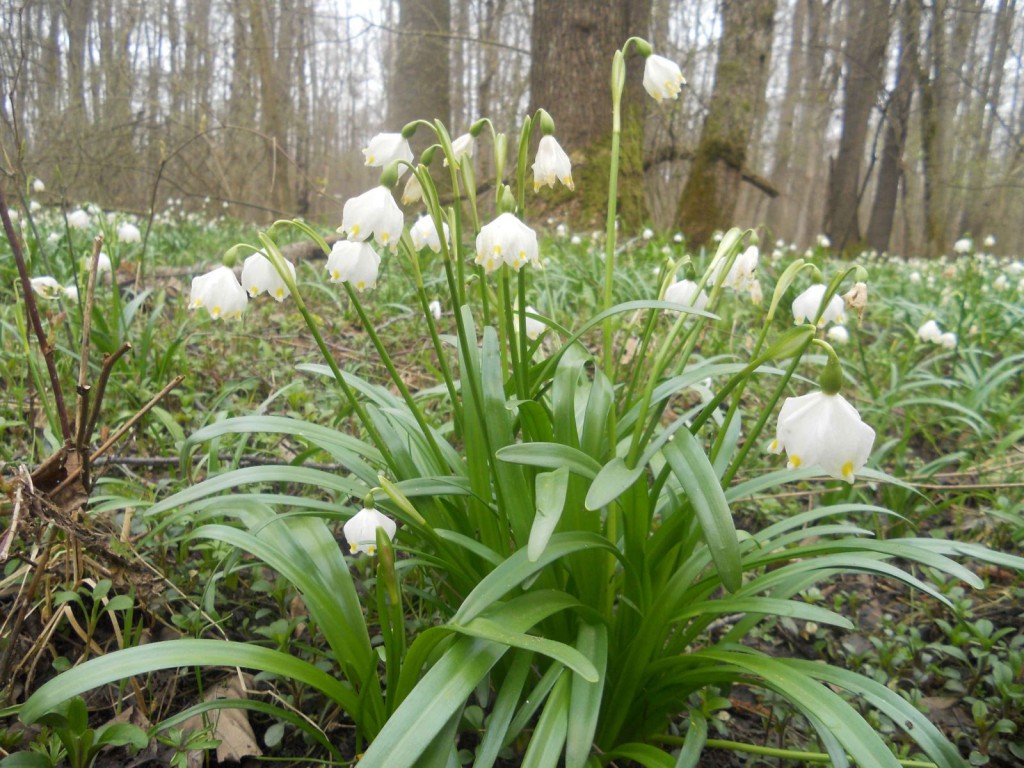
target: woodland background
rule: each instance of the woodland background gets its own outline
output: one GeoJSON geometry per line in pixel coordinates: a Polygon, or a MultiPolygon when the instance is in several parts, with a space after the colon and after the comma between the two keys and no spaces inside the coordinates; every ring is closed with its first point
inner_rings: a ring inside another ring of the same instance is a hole
{"type": "MultiPolygon", "coordinates": [[[[825,232],[835,247],[930,255],[946,254],[960,235],[997,237],[996,253],[1020,253],[1024,234],[1024,21],[1015,0],[591,0],[266,0],[0,0],[0,137],[6,183],[45,179],[43,202],[68,206],[86,201],[148,215],[178,200],[184,208],[262,220],[283,215],[337,222],[342,201],[373,182],[358,150],[378,131],[397,131],[413,117],[442,118],[455,136],[481,115],[514,137],[527,110],[543,106],[555,117],[558,139],[573,157],[578,196],[571,202],[555,194],[550,203],[580,228],[598,219],[606,182],[602,164],[610,130],[609,74],[612,54],[631,35],[642,35],[681,66],[688,82],[678,101],[655,104],[637,87],[627,89],[621,209],[624,224],[683,231],[692,244],[702,244],[718,227],[764,225],[770,236],[805,246],[825,232]]],[[[490,146],[477,152],[477,179],[487,183],[490,146]]],[[[634,59],[630,76],[639,79],[642,64],[634,59]]]]}

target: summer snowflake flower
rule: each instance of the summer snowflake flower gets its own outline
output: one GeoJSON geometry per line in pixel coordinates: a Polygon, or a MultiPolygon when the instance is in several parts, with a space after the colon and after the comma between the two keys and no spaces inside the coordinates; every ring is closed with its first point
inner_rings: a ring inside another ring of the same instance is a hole
{"type": "Polygon", "coordinates": [[[842,325],[833,325],[826,333],[827,338],[834,343],[845,344],[849,342],[849,333],[846,327],[842,325]]]}
{"type": "Polygon", "coordinates": [[[395,251],[401,236],[404,218],[389,189],[383,186],[379,186],[363,194],[348,200],[343,207],[342,226],[338,229],[338,233],[346,233],[349,240],[358,241],[365,241],[372,235],[379,244],[395,251]]]}
{"type": "Polygon", "coordinates": [[[380,257],[369,243],[342,240],[335,243],[328,258],[326,267],[329,273],[331,282],[348,282],[361,292],[368,288],[375,288],[379,269],[380,257]]]}
{"type": "MultiPolygon", "coordinates": [[[[241,279],[241,284],[247,291],[250,297],[254,298],[265,291],[279,302],[290,295],[290,291],[281,276],[264,253],[260,251],[252,254],[246,258],[243,264],[241,279]]],[[[294,281],[295,275],[295,267],[289,260],[283,259],[294,281]]]]}
{"type": "Polygon", "coordinates": [[[918,338],[922,341],[937,343],[939,338],[942,334],[941,328],[935,320],[929,320],[919,327],[917,334],[918,338]]]}
{"type": "Polygon", "coordinates": [[[677,99],[685,80],[678,65],[669,59],[652,53],[646,59],[643,80],[643,85],[651,97],[660,103],[664,98],[677,99]]]}
{"type": "Polygon", "coordinates": [[[434,320],[440,320],[442,315],[442,309],[441,304],[439,300],[434,300],[429,303],[428,307],[431,314],[434,320]]]}
{"type": "Polygon", "coordinates": [[[422,186],[417,176],[414,173],[406,182],[401,198],[402,203],[408,205],[422,199],[423,194],[422,186]]]}
{"type": "Polygon", "coordinates": [[[829,237],[825,234],[819,234],[817,238],[817,244],[820,248],[827,249],[831,247],[831,241],[829,237]]]}
{"type": "Polygon", "coordinates": [[[574,190],[574,185],[571,173],[571,162],[569,157],[553,136],[546,135],[541,138],[533,167],[535,192],[545,185],[553,187],[559,180],[570,190],[574,190]]]}
{"type": "Polygon", "coordinates": [[[789,469],[818,464],[829,476],[851,483],[855,480],[855,472],[862,468],[870,455],[875,436],[874,430],[863,422],[857,410],[840,395],[818,391],[804,396],[786,399],[778,417],[776,437],[769,449],[773,453],[787,452],[789,469]]]}
{"type": "Polygon", "coordinates": [[[654,230],[648,227],[643,230],[641,234],[642,239],[647,240],[651,240],[654,236],[654,230]]]}
{"type": "Polygon", "coordinates": [[[77,286],[73,284],[70,284],[62,288],[62,292],[67,299],[72,302],[77,303],[79,298],[79,291],[77,286]]]}
{"type": "Polygon", "coordinates": [[[973,243],[971,239],[966,237],[958,239],[954,244],[953,249],[957,254],[969,254],[973,249],[973,243]]]}
{"type": "Polygon", "coordinates": [[[124,243],[141,242],[141,233],[138,227],[129,222],[123,222],[120,226],[117,232],[117,239],[124,243]]]}
{"type": "MultiPolygon", "coordinates": [[[[441,249],[441,241],[432,216],[421,216],[410,229],[410,235],[414,248],[419,251],[428,246],[435,253],[439,253],[441,249]]],[[[450,243],[450,236],[448,224],[442,221],[442,227],[445,241],[450,243]]]]}
{"type": "Polygon", "coordinates": [[[63,288],[57,280],[49,275],[31,278],[30,283],[33,291],[41,297],[47,299],[52,299],[57,297],[63,292],[63,288]]]}
{"type": "Polygon", "coordinates": [[[364,508],[345,523],[343,527],[343,532],[348,543],[352,554],[362,552],[373,556],[376,551],[376,529],[382,528],[390,540],[394,539],[397,527],[395,522],[377,510],[364,508]]]}
{"type": "Polygon", "coordinates": [[[83,209],[78,209],[67,215],[67,222],[68,226],[75,229],[86,230],[89,228],[91,221],[89,214],[83,209]]]}
{"type": "MultiPolygon", "coordinates": [[[[106,252],[102,251],[99,254],[97,261],[97,277],[101,276],[105,273],[110,273],[112,270],[112,263],[110,258],[106,252]]],[[[91,271],[93,261],[91,256],[85,258],[85,266],[87,271],[91,271]]]]}
{"type": "Polygon", "coordinates": [[[248,300],[247,295],[231,269],[226,266],[221,266],[206,274],[193,278],[191,286],[189,309],[205,307],[212,318],[231,317],[239,320],[248,300]]]}
{"type": "Polygon", "coordinates": [[[987,248],[993,248],[996,244],[996,238],[990,234],[985,237],[983,241],[983,245],[987,248]]]}
{"type": "MultiPolygon", "coordinates": [[[[540,335],[544,333],[547,327],[545,323],[537,319],[527,316],[525,320],[526,337],[531,340],[536,340],[540,335]]],[[[524,309],[527,314],[531,313],[536,314],[538,313],[532,306],[528,306],[524,309]]],[[[517,311],[513,317],[516,330],[518,330],[519,316],[517,311]]]]}
{"type": "MultiPolygon", "coordinates": [[[[817,314],[827,287],[823,284],[816,284],[811,286],[798,296],[793,302],[792,309],[796,324],[813,321],[817,314]]],[[[844,317],[845,303],[841,297],[833,295],[817,322],[819,328],[831,323],[844,323],[844,317]]]]}
{"type": "Polygon", "coordinates": [[[674,282],[665,290],[665,300],[675,303],[693,307],[698,310],[704,310],[707,304],[709,299],[706,293],[702,290],[698,291],[698,286],[696,282],[686,279],[674,282]]]}
{"type": "MultiPolygon", "coordinates": [[[[362,150],[366,160],[365,165],[377,167],[386,166],[395,161],[402,161],[406,163],[411,163],[413,159],[413,153],[408,141],[399,133],[379,133],[371,139],[367,147],[362,150]]],[[[399,176],[408,169],[408,165],[400,165],[399,170],[399,176]]]]}
{"type": "Polygon", "coordinates": [[[492,273],[504,262],[517,271],[525,264],[540,265],[536,233],[511,213],[503,213],[491,222],[481,228],[476,241],[476,263],[483,266],[487,273],[492,273]]]}
{"type": "MultiPolygon", "coordinates": [[[[470,133],[465,133],[452,141],[452,149],[455,161],[458,166],[464,159],[473,157],[475,146],[475,139],[470,133]]],[[[446,168],[448,164],[447,157],[443,164],[446,168]]]]}
{"type": "MultiPolygon", "coordinates": [[[[724,286],[742,292],[748,292],[752,290],[755,283],[757,283],[756,272],[759,260],[759,252],[757,246],[751,245],[735,259],[732,266],[722,282],[724,286]]],[[[710,281],[713,285],[718,282],[724,261],[719,261],[710,277],[710,281]]]]}
{"type": "Polygon", "coordinates": [[[41,193],[45,191],[46,187],[44,182],[40,179],[36,178],[33,182],[32,188],[35,193],[41,193]]]}
{"type": "Polygon", "coordinates": [[[958,338],[956,333],[950,332],[943,332],[934,342],[947,349],[955,349],[958,343],[958,338]]]}
{"type": "Polygon", "coordinates": [[[1000,274],[993,283],[993,287],[998,291],[1003,291],[1007,289],[1010,285],[1009,280],[1006,274],[1000,274]]]}

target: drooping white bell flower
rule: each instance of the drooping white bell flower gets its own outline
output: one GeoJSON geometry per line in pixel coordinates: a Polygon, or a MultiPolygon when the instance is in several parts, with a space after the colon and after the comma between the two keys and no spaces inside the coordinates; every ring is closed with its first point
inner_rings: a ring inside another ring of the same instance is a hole
{"type": "Polygon", "coordinates": [[[492,273],[503,263],[507,264],[517,271],[525,264],[529,263],[536,267],[540,266],[536,232],[510,213],[503,213],[488,224],[482,227],[477,237],[475,262],[483,267],[487,273],[492,273]]]}
{"type": "Polygon", "coordinates": [[[36,214],[42,209],[42,205],[36,200],[29,200],[29,210],[31,214],[36,214]]]}
{"type": "Polygon", "coordinates": [[[62,291],[65,297],[70,301],[77,304],[79,297],[79,291],[77,286],[73,284],[62,287],[62,291]]]}
{"type": "MultiPolygon", "coordinates": [[[[371,139],[368,145],[362,151],[366,159],[365,166],[382,167],[396,161],[402,161],[406,163],[411,163],[414,156],[408,141],[399,133],[379,133],[371,139]]],[[[400,177],[409,167],[403,164],[399,166],[398,171],[400,177]]]]}
{"type": "Polygon", "coordinates": [[[659,102],[666,98],[673,99],[677,98],[685,81],[679,66],[671,60],[655,54],[651,54],[646,59],[643,80],[643,86],[652,98],[659,102]]]}
{"type": "Polygon", "coordinates": [[[929,320],[919,327],[917,334],[918,338],[922,341],[928,342],[937,343],[939,338],[942,334],[942,330],[935,320],[929,320]]]}
{"type": "MultiPolygon", "coordinates": [[[[473,158],[475,147],[475,138],[469,133],[465,133],[452,141],[452,150],[456,165],[460,165],[463,160],[469,158],[473,158]]],[[[447,168],[448,162],[447,156],[442,164],[447,168]]]]}
{"type": "Polygon", "coordinates": [[[334,244],[328,258],[326,267],[330,276],[331,282],[350,282],[359,292],[375,287],[379,269],[380,257],[369,243],[341,240],[334,244]]]}
{"type": "Polygon", "coordinates": [[[50,275],[31,278],[30,282],[32,290],[41,297],[47,299],[52,299],[57,297],[63,292],[63,288],[57,280],[50,275]]]}
{"type": "Polygon", "coordinates": [[[922,281],[922,276],[920,272],[915,270],[909,273],[908,277],[908,281],[912,284],[918,284],[922,281]]]}
{"type": "MultiPolygon", "coordinates": [[[[107,252],[101,251],[98,256],[96,264],[97,264],[97,277],[103,276],[103,274],[112,272],[112,262],[107,252]]],[[[85,265],[86,271],[91,271],[93,260],[91,256],[85,258],[85,265]]]]}
{"type": "Polygon", "coordinates": [[[345,202],[343,210],[343,221],[337,232],[346,234],[349,240],[364,241],[372,236],[381,245],[395,251],[401,236],[404,220],[402,213],[388,188],[383,186],[379,186],[345,202]]]}
{"type": "MultiPolygon", "coordinates": [[[[798,296],[793,302],[792,309],[796,325],[814,321],[817,314],[827,287],[823,284],[816,284],[811,286],[798,296]]],[[[817,322],[818,328],[834,322],[842,324],[845,320],[844,316],[845,304],[841,296],[833,295],[817,322]]]]}
{"type": "Polygon", "coordinates": [[[827,249],[831,247],[831,240],[826,234],[822,233],[817,236],[817,244],[819,248],[827,249]]]}
{"type": "Polygon", "coordinates": [[[973,241],[969,238],[965,237],[957,240],[954,244],[953,249],[956,253],[961,255],[970,253],[973,249],[973,241]]]}
{"type": "Polygon", "coordinates": [[[434,300],[429,303],[428,308],[434,320],[440,320],[442,315],[442,308],[441,304],[439,300],[434,300]]]}
{"type": "Polygon", "coordinates": [[[406,182],[401,198],[403,204],[408,205],[421,200],[423,196],[422,186],[417,176],[414,173],[406,182]]]}
{"type": "MultiPolygon", "coordinates": [[[[264,253],[260,251],[252,254],[245,259],[242,270],[241,283],[252,299],[264,291],[274,298],[279,302],[290,295],[290,291],[281,276],[264,253]]],[[[289,260],[283,259],[294,281],[295,275],[295,267],[289,260]]]]}
{"type": "Polygon", "coordinates": [[[41,179],[37,178],[33,180],[32,188],[35,193],[41,193],[45,191],[46,187],[44,182],[41,179]]]}
{"type": "Polygon", "coordinates": [[[779,414],[777,425],[777,435],[769,449],[773,453],[787,452],[789,468],[818,465],[832,477],[852,483],[856,473],[865,463],[870,455],[876,432],[863,422],[857,410],[840,395],[818,391],[803,396],[787,398],[779,414]]]}
{"type": "Polygon", "coordinates": [[[1001,274],[993,281],[993,288],[999,291],[1003,291],[1009,288],[1010,284],[1009,280],[1006,274],[1001,274]]]}
{"type": "Polygon", "coordinates": [[[362,552],[373,556],[376,551],[376,532],[378,528],[382,528],[390,540],[393,540],[397,529],[396,523],[378,510],[363,508],[343,525],[343,532],[348,543],[352,554],[362,552]]]}
{"type": "MultiPolygon", "coordinates": [[[[441,249],[441,240],[439,236],[432,217],[428,215],[419,218],[410,229],[410,235],[414,248],[419,251],[428,246],[434,253],[439,253],[441,249]]],[[[450,243],[450,237],[449,228],[446,222],[442,221],[442,227],[445,241],[450,243]]]]}
{"type": "Polygon", "coordinates": [[[997,241],[993,235],[990,234],[985,237],[983,241],[983,245],[987,248],[991,248],[995,246],[997,241]]]}
{"type": "Polygon", "coordinates": [[[221,266],[206,274],[192,278],[189,309],[206,308],[212,318],[230,317],[239,320],[249,300],[246,293],[231,269],[226,266],[221,266]]]}
{"type": "Polygon", "coordinates": [[[846,327],[842,325],[834,325],[827,331],[826,335],[829,341],[839,344],[845,344],[849,342],[849,333],[846,327]]]}
{"type": "Polygon", "coordinates": [[[124,222],[119,226],[117,233],[117,239],[123,243],[141,242],[141,233],[138,227],[129,222],[124,222]]]}
{"type": "Polygon", "coordinates": [[[570,190],[574,190],[574,185],[571,173],[571,162],[569,157],[552,135],[545,135],[540,140],[536,158],[533,167],[535,192],[545,185],[553,187],[559,181],[570,190]]]}
{"type": "Polygon", "coordinates": [[[654,236],[654,230],[648,227],[642,230],[641,234],[642,240],[651,240],[654,236]]]}
{"type": "Polygon", "coordinates": [[[699,290],[696,282],[684,279],[673,283],[665,290],[665,300],[675,303],[693,307],[698,310],[704,310],[708,302],[709,298],[704,290],[699,290]]]}
{"type": "Polygon", "coordinates": [[[958,342],[958,338],[956,333],[952,332],[943,332],[934,342],[947,349],[956,349],[958,342]]]}
{"type": "Polygon", "coordinates": [[[91,223],[91,219],[88,213],[82,209],[78,209],[67,215],[67,223],[69,227],[81,230],[87,230],[91,223]]]}
{"type": "Polygon", "coordinates": [[[47,243],[53,244],[58,242],[62,239],[62,234],[58,232],[54,231],[49,233],[47,237],[47,243]]]}
{"type": "MultiPolygon", "coordinates": [[[[546,331],[547,325],[540,320],[527,316],[525,322],[526,335],[529,340],[535,340],[546,331]]],[[[513,317],[514,325],[517,331],[519,327],[519,315],[516,311],[513,317]]],[[[527,314],[532,313],[537,314],[537,312],[532,306],[528,306],[524,309],[527,314]]]]}
{"type": "MultiPolygon", "coordinates": [[[[759,252],[757,246],[751,245],[736,257],[729,271],[722,282],[724,286],[740,292],[750,292],[757,281],[756,272],[759,260],[759,252]]],[[[718,281],[725,261],[719,261],[710,277],[709,282],[715,285],[718,281]]]]}

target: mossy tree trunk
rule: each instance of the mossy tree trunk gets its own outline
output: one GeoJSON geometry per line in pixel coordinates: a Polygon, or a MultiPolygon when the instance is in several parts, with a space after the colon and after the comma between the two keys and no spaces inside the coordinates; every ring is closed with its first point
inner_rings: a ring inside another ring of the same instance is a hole
{"type": "MultiPolygon", "coordinates": [[[[396,44],[397,52],[389,82],[388,95],[388,131],[399,132],[407,122],[417,119],[433,120],[440,119],[453,133],[460,127],[451,125],[450,75],[450,25],[451,15],[450,0],[401,0],[399,4],[400,19],[399,24],[400,35],[396,44]]],[[[416,147],[422,150],[429,141],[428,133],[420,130],[416,137],[424,146],[416,147]]]]}
{"type": "Polygon", "coordinates": [[[763,108],[769,69],[776,0],[725,0],[722,4],[722,33],[711,101],[691,167],[677,210],[676,223],[693,245],[702,245],[708,241],[714,231],[731,227],[752,131],[763,108]]]}
{"type": "MultiPolygon", "coordinates": [[[[611,130],[611,99],[610,76],[613,55],[631,35],[646,36],[651,10],[650,0],[594,0],[569,4],[560,0],[535,0],[532,32],[531,97],[531,113],[543,106],[556,121],[556,136],[573,161],[573,175],[580,201],[580,223],[601,222],[607,201],[611,130]]],[[[639,56],[629,56],[627,81],[623,97],[618,212],[626,228],[639,227],[649,218],[644,194],[643,159],[643,136],[644,94],[641,84],[643,63],[639,56]]]]}

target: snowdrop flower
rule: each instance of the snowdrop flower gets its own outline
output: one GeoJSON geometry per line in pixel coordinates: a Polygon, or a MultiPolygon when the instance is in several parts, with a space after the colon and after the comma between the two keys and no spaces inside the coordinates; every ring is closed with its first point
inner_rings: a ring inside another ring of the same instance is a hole
{"type": "MultiPolygon", "coordinates": [[[[470,133],[465,133],[452,141],[452,149],[455,161],[457,165],[461,163],[463,159],[472,158],[474,153],[475,145],[475,139],[470,133]]],[[[447,157],[444,160],[443,165],[447,168],[448,162],[447,157]]]]}
{"type": "MultiPolygon", "coordinates": [[[[290,291],[281,276],[264,253],[260,251],[252,254],[245,259],[242,270],[241,283],[252,299],[265,291],[279,302],[290,295],[290,291]]],[[[295,267],[288,259],[283,260],[291,274],[293,281],[295,277],[295,267]]]]}
{"type": "Polygon", "coordinates": [[[434,300],[429,303],[428,307],[431,314],[434,320],[440,320],[442,315],[442,309],[441,304],[439,300],[434,300]]]}
{"type": "Polygon", "coordinates": [[[345,523],[343,527],[343,532],[348,543],[352,554],[362,552],[373,556],[376,551],[376,532],[378,528],[382,528],[389,539],[393,540],[397,527],[395,522],[377,510],[364,508],[345,523]]]}
{"type": "Polygon", "coordinates": [[[834,325],[829,328],[826,334],[828,340],[838,344],[845,344],[849,342],[849,333],[845,326],[839,325],[834,325]]]}
{"type": "Polygon", "coordinates": [[[987,248],[991,248],[995,246],[997,241],[993,235],[990,234],[985,237],[983,241],[983,245],[987,248]]]}
{"type": "Polygon", "coordinates": [[[91,221],[89,214],[83,209],[78,209],[67,215],[67,222],[68,226],[75,229],[86,230],[89,228],[91,221]]]}
{"type": "Polygon", "coordinates": [[[674,282],[665,290],[665,300],[675,303],[693,307],[698,310],[704,310],[708,302],[709,298],[703,290],[698,291],[698,286],[696,282],[686,279],[674,282]]]}
{"type": "Polygon", "coordinates": [[[378,186],[363,194],[346,201],[343,210],[342,224],[338,232],[347,234],[348,239],[354,241],[365,241],[372,235],[379,244],[395,251],[401,236],[404,220],[403,215],[389,189],[383,186],[378,186]]]}
{"type": "MultiPolygon", "coordinates": [[[[419,218],[410,229],[410,235],[414,248],[419,251],[428,246],[435,253],[439,253],[441,249],[441,241],[432,216],[426,215],[419,218]]],[[[449,228],[446,222],[442,221],[442,227],[445,241],[450,243],[450,237],[449,228]]]]}
{"type": "Polygon", "coordinates": [[[31,278],[30,282],[32,290],[41,297],[47,299],[52,299],[57,297],[63,292],[63,288],[57,280],[49,275],[31,278]]]}
{"type": "Polygon", "coordinates": [[[574,190],[574,185],[571,174],[571,162],[569,157],[552,135],[546,135],[541,138],[533,167],[535,192],[545,185],[553,187],[559,181],[570,190],[574,190]]]}
{"type": "Polygon", "coordinates": [[[953,249],[957,254],[969,254],[973,249],[973,243],[971,239],[966,237],[958,239],[954,244],[953,249]]]}
{"type": "Polygon", "coordinates": [[[937,343],[942,333],[941,328],[935,320],[929,320],[918,328],[917,335],[921,341],[937,343]]]}
{"type": "Polygon", "coordinates": [[[212,318],[231,317],[239,320],[249,298],[231,269],[225,266],[221,266],[206,274],[192,278],[189,309],[205,307],[212,318]]]}
{"type": "Polygon", "coordinates": [[[678,65],[669,59],[652,53],[646,59],[643,80],[643,86],[650,96],[660,103],[664,98],[676,99],[680,93],[681,87],[685,84],[685,80],[678,65]]]}
{"type": "Polygon", "coordinates": [[[414,173],[407,181],[401,197],[401,203],[408,205],[417,202],[422,199],[423,195],[422,187],[418,177],[414,173]]]}
{"type": "Polygon", "coordinates": [[[476,239],[476,263],[485,267],[486,273],[492,273],[503,263],[507,264],[517,271],[527,263],[540,267],[536,233],[511,213],[503,213],[488,224],[482,227],[476,239]]]}
{"type": "Polygon", "coordinates": [[[37,178],[33,180],[32,188],[35,193],[41,193],[45,191],[46,187],[44,182],[41,179],[37,178]]]}
{"type": "Polygon", "coordinates": [[[117,239],[124,243],[141,242],[141,233],[138,227],[129,222],[124,222],[119,226],[117,233],[117,239]]]}
{"type": "Polygon", "coordinates": [[[67,299],[73,303],[77,303],[79,298],[78,286],[71,284],[62,288],[62,292],[67,299]]]}
{"type": "MultiPolygon", "coordinates": [[[[756,271],[759,259],[759,252],[757,246],[751,245],[735,259],[729,271],[722,282],[725,287],[729,287],[741,292],[750,291],[753,284],[756,280],[756,271]]],[[[710,282],[715,284],[719,280],[724,261],[720,261],[716,266],[711,276],[710,282]]]]}
{"type": "Polygon", "coordinates": [[[958,339],[957,334],[950,332],[944,332],[938,336],[938,337],[934,342],[947,349],[954,349],[957,347],[958,339]]]}
{"type": "MultiPolygon", "coordinates": [[[[414,156],[408,141],[399,133],[379,133],[371,139],[367,147],[362,150],[366,160],[364,165],[377,167],[386,166],[393,162],[398,161],[411,164],[414,156]]],[[[399,177],[408,169],[408,165],[399,165],[399,177]]]]}
{"type": "Polygon", "coordinates": [[[777,425],[777,435],[769,449],[773,453],[787,452],[789,469],[818,465],[831,477],[853,483],[856,472],[864,465],[870,455],[875,436],[874,430],[863,422],[857,410],[840,395],[819,391],[799,397],[787,398],[779,414],[777,425]]]}
{"type": "MultiPolygon", "coordinates": [[[[817,317],[819,308],[824,297],[826,289],[825,284],[816,284],[811,286],[798,296],[793,302],[792,309],[796,324],[811,322],[817,317]]],[[[817,321],[818,327],[823,327],[829,323],[843,323],[845,320],[844,316],[845,304],[841,297],[833,295],[817,321]]]]}
{"type": "Polygon", "coordinates": [[[642,239],[647,240],[651,240],[654,236],[654,231],[648,227],[643,230],[641,234],[642,239]]]}
{"type": "Polygon", "coordinates": [[[379,269],[380,257],[369,243],[341,240],[334,244],[328,258],[326,267],[330,276],[331,282],[348,282],[361,292],[368,288],[375,288],[379,269]]]}

